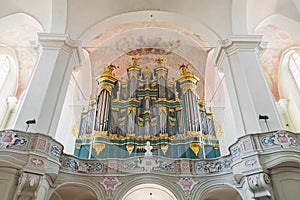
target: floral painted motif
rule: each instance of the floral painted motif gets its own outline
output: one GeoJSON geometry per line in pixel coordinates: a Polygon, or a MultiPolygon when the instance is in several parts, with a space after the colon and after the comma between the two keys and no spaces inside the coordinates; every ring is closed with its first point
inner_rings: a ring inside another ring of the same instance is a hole
{"type": "Polygon", "coordinates": [[[46,140],[40,139],[39,139],[37,147],[39,150],[44,150],[46,145],[46,140]]]}
{"type": "Polygon", "coordinates": [[[244,151],[247,151],[252,149],[252,145],[250,140],[247,140],[243,142],[244,151]]]}
{"type": "Polygon", "coordinates": [[[76,161],[74,159],[66,158],[65,158],[63,162],[63,166],[65,167],[69,167],[70,168],[74,171],[76,171],[78,169],[78,165],[76,161]]]}
{"type": "Polygon", "coordinates": [[[0,136],[0,148],[9,148],[15,146],[22,146],[26,145],[27,141],[28,140],[24,137],[21,137],[19,136],[15,133],[7,132],[3,132],[0,136]]]}
{"type": "Polygon", "coordinates": [[[62,149],[60,148],[56,145],[52,145],[50,150],[51,154],[57,157],[61,157],[60,156],[62,149]]]}
{"type": "Polygon", "coordinates": [[[187,163],[182,163],[182,171],[185,172],[189,172],[189,164],[187,163]]]}
{"type": "Polygon", "coordinates": [[[223,160],[212,162],[200,162],[196,163],[195,168],[196,172],[199,173],[203,172],[208,173],[218,173],[224,171],[226,169],[230,169],[230,165],[231,163],[230,161],[226,159],[227,160],[223,160]]]}
{"type": "Polygon", "coordinates": [[[38,166],[43,166],[44,165],[44,161],[40,159],[34,158],[33,157],[30,161],[33,165],[38,166]]]}
{"type": "Polygon", "coordinates": [[[278,133],[270,136],[263,137],[261,140],[262,145],[265,146],[273,146],[290,147],[297,147],[298,145],[298,140],[293,137],[288,135],[287,133],[277,132],[278,133]]]}
{"type": "Polygon", "coordinates": [[[247,167],[251,167],[255,165],[256,165],[257,161],[257,160],[253,158],[245,161],[245,166],[247,167]]]}
{"type": "Polygon", "coordinates": [[[31,138],[28,146],[29,149],[34,149],[35,145],[36,138],[35,140],[35,138],[31,138]]]}
{"type": "Polygon", "coordinates": [[[126,170],[132,170],[138,167],[138,160],[130,162],[128,162],[123,165],[123,168],[126,170]]]}
{"type": "Polygon", "coordinates": [[[167,170],[174,170],[175,166],[175,164],[173,163],[169,163],[165,161],[159,161],[160,165],[159,166],[160,169],[167,170]]]}
{"type": "Polygon", "coordinates": [[[233,146],[235,147],[231,148],[231,153],[233,157],[236,157],[240,155],[241,151],[240,146],[233,146]]]}
{"type": "Polygon", "coordinates": [[[120,186],[118,185],[123,184],[115,177],[107,177],[100,183],[104,186],[106,190],[115,190],[117,186],[120,186]]]}
{"type": "Polygon", "coordinates": [[[99,172],[103,170],[104,166],[104,164],[99,162],[85,162],[77,161],[73,159],[69,158],[65,158],[63,161],[63,166],[69,168],[71,168],[73,172],[74,171],[87,173],[90,172],[99,172]]]}
{"type": "Polygon", "coordinates": [[[192,178],[182,178],[176,183],[179,184],[184,191],[191,191],[193,187],[196,183],[192,178]]]}

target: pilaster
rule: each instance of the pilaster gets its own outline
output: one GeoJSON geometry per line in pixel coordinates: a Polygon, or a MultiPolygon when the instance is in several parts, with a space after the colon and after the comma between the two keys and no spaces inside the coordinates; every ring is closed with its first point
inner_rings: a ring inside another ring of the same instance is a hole
{"type": "Polygon", "coordinates": [[[60,34],[38,33],[38,42],[37,47],[39,56],[30,82],[23,99],[22,100],[13,125],[13,128],[18,129],[25,130],[26,126],[25,122],[31,119],[35,119],[36,123],[31,125],[29,131],[36,132],[41,132],[50,135],[54,137],[60,116],[65,97],[71,74],[74,68],[83,65],[83,54],[81,44],[79,41],[71,40],[67,34],[60,34]]]}
{"type": "Polygon", "coordinates": [[[251,35],[231,35],[227,40],[223,40],[218,42],[214,55],[214,63],[218,66],[219,70],[224,72],[226,82],[234,115],[237,131],[245,134],[265,131],[282,129],[281,121],[271,92],[266,81],[259,58],[259,56],[266,47],[266,43],[261,41],[261,36],[251,35]],[[266,121],[259,118],[259,115],[267,116],[269,118],[266,121]]]}

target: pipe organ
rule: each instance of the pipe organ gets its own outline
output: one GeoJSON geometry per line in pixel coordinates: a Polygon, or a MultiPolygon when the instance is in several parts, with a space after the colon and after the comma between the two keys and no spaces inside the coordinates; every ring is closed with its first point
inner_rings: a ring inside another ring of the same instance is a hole
{"type": "Polygon", "coordinates": [[[117,67],[113,65],[109,65],[106,71],[101,74],[97,79],[98,85],[98,92],[96,98],[90,100],[88,108],[82,111],[78,133],[76,140],[74,154],[79,157],[86,158],[125,158],[144,154],[147,141],[151,143],[153,155],[165,156],[172,158],[212,158],[220,156],[219,143],[217,137],[212,113],[206,109],[205,103],[199,100],[196,93],[196,86],[199,79],[192,73],[188,69],[188,65],[184,65],[180,66],[181,74],[178,78],[172,80],[168,79],[168,67],[163,64],[164,58],[155,59],[155,69],[143,68],[138,63],[139,58],[132,58],[132,64],[127,67],[128,80],[121,80],[112,73],[117,67]]]}

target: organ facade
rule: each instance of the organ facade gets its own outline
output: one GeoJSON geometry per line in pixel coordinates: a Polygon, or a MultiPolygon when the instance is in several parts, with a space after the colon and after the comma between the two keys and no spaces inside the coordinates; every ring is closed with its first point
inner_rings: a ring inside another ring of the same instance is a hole
{"type": "Polygon", "coordinates": [[[148,140],[153,148],[152,151],[153,155],[163,156],[171,158],[214,158],[220,156],[219,143],[217,136],[212,113],[210,109],[207,110],[205,103],[198,98],[196,91],[197,84],[199,80],[195,75],[188,70],[188,64],[184,64],[180,66],[181,73],[179,77],[171,79],[168,75],[169,67],[164,65],[164,58],[157,58],[153,69],[146,67],[141,67],[138,62],[139,58],[132,57],[132,63],[127,68],[127,80],[122,80],[116,76],[113,72],[117,67],[111,64],[107,68],[107,70],[97,77],[98,87],[98,91],[96,97],[90,100],[88,108],[82,111],[75,147],[74,154],[79,157],[86,158],[125,158],[144,154],[146,144],[148,140]]]}

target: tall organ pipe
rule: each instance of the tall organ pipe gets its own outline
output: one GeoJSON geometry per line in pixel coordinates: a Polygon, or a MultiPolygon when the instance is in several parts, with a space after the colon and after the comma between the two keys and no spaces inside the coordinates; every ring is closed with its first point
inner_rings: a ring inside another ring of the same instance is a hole
{"type": "Polygon", "coordinates": [[[106,90],[104,90],[104,95],[103,93],[104,96],[103,101],[101,103],[101,112],[100,127],[100,131],[105,131],[103,130],[104,120],[105,106],[106,98],[107,100],[106,90]]]}
{"type": "Polygon", "coordinates": [[[194,131],[193,118],[193,106],[192,108],[193,104],[192,105],[193,102],[191,96],[192,94],[191,89],[188,94],[188,96],[190,107],[190,117],[191,131],[194,131]]]}
{"type": "Polygon", "coordinates": [[[103,126],[102,131],[105,131],[106,129],[107,118],[109,105],[109,95],[107,91],[106,90],[105,98],[106,96],[104,104],[104,109],[103,122],[103,126]]]}
{"type": "Polygon", "coordinates": [[[103,92],[101,92],[99,96],[97,108],[98,109],[97,111],[97,115],[96,130],[99,131],[100,131],[100,119],[102,111],[101,112],[102,107],[101,109],[102,104],[101,103],[103,100],[103,92]]]}
{"type": "Polygon", "coordinates": [[[191,102],[192,112],[191,110],[193,118],[192,120],[193,130],[193,131],[197,131],[197,127],[196,120],[197,117],[195,111],[197,107],[195,107],[195,95],[192,91],[190,95],[191,102]]]}
{"type": "Polygon", "coordinates": [[[196,96],[194,93],[192,97],[193,103],[193,107],[194,119],[195,131],[198,131],[198,116],[197,111],[198,107],[197,106],[196,96]]]}
{"type": "Polygon", "coordinates": [[[194,110],[196,118],[195,121],[196,127],[196,131],[200,131],[200,130],[199,123],[200,125],[199,120],[200,120],[199,115],[198,107],[197,102],[197,97],[198,96],[194,95],[194,105],[195,109],[194,110]]]}
{"type": "Polygon", "coordinates": [[[185,98],[186,106],[187,110],[186,108],[187,111],[186,114],[187,116],[186,115],[187,119],[188,127],[188,131],[191,131],[191,122],[190,107],[188,95],[188,91],[187,91],[184,96],[185,98]]]}
{"type": "Polygon", "coordinates": [[[104,126],[105,130],[108,130],[108,126],[109,118],[110,108],[111,98],[112,98],[109,94],[108,92],[107,97],[108,95],[108,100],[106,106],[106,114],[105,118],[106,122],[105,123],[105,128],[104,126]]]}
{"type": "Polygon", "coordinates": [[[191,90],[189,93],[189,101],[191,106],[190,107],[191,121],[192,131],[195,131],[195,127],[194,120],[195,122],[194,109],[194,104],[193,97],[193,93],[191,90]]]}

